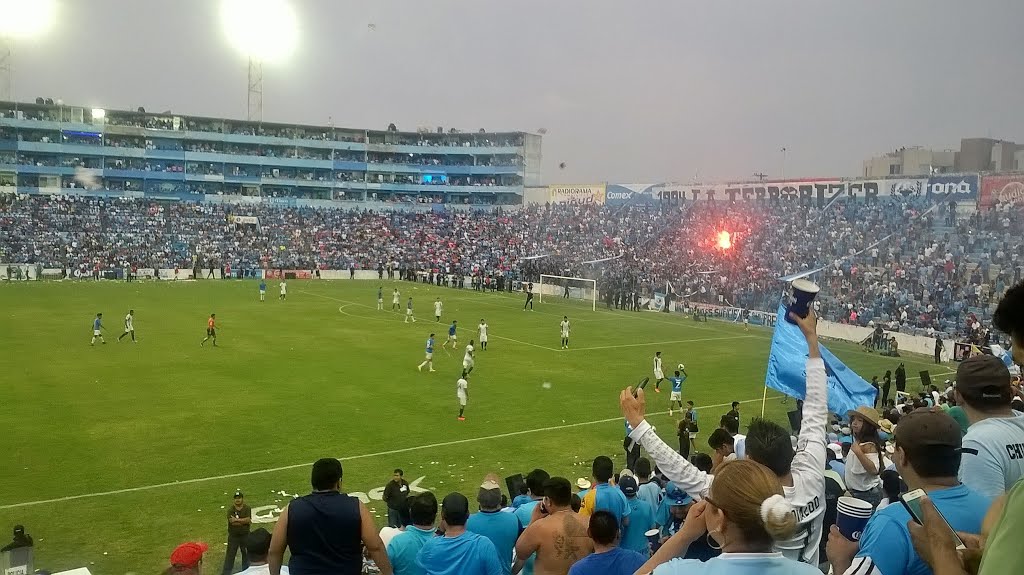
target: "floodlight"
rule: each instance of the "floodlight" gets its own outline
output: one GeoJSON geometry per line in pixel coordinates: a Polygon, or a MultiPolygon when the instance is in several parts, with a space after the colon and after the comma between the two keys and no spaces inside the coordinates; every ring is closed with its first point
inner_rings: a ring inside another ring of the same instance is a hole
{"type": "Polygon", "coordinates": [[[225,32],[231,44],[246,56],[262,62],[277,62],[286,59],[295,49],[298,37],[297,17],[292,7],[286,0],[223,0],[221,7],[221,17],[225,32]]]}
{"type": "Polygon", "coordinates": [[[54,23],[56,15],[56,5],[55,0],[0,0],[0,37],[17,38],[27,38],[40,35],[47,31],[54,23]]]}

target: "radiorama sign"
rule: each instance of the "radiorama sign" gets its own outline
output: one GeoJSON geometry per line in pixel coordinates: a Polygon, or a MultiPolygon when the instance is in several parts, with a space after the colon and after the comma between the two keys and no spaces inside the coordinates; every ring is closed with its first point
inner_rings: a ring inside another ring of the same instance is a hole
{"type": "MultiPolygon", "coordinates": [[[[255,506],[251,507],[251,511],[252,515],[251,519],[252,523],[263,524],[276,523],[278,517],[282,511],[282,507],[277,504],[271,504],[269,505],[255,506]]],[[[368,504],[374,501],[382,501],[385,487],[381,486],[370,490],[369,492],[351,492],[347,494],[357,498],[364,504],[368,504]]],[[[421,482],[426,478],[422,476],[410,482],[410,493],[422,493],[430,490],[420,486],[421,482]]]]}

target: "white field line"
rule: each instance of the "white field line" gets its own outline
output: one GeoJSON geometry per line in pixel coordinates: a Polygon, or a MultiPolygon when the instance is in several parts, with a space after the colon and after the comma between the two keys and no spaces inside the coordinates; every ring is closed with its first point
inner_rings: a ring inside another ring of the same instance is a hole
{"type": "Polygon", "coordinates": [[[575,348],[571,348],[563,351],[583,351],[612,349],[649,346],[665,345],[669,344],[701,342],[707,341],[740,339],[758,337],[753,335],[736,335],[732,336],[728,336],[688,339],[678,340],[624,344],[575,348]]]}
{"type": "MultiPolygon", "coordinates": [[[[171,487],[279,472],[308,467],[312,463],[304,462],[295,464],[227,474],[181,480],[99,492],[80,494],[56,498],[1,505],[0,510],[12,509],[40,505],[154,490],[171,487]]],[[[537,428],[485,436],[448,441],[338,458],[343,462],[405,453],[422,450],[453,446],[544,432],[555,431],[618,421],[622,421],[624,417],[620,416],[582,422],[537,428]]],[[[730,406],[731,402],[713,405],[701,406],[701,408],[714,408],[730,406]]],[[[763,398],[757,398],[740,402],[747,403],[759,402],[763,398]]],[[[662,411],[651,411],[649,416],[662,415],[662,411]]],[[[777,399],[779,395],[770,397],[777,399]]]]}

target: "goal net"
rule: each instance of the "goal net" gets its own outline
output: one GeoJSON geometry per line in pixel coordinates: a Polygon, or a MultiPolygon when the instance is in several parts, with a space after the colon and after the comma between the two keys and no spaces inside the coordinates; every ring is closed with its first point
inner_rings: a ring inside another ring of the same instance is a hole
{"type": "Polygon", "coordinates": [[[557,299],[585,302],[589,306],[596,311],[596,304],[598,296],[596,284],[596,280],[581,278],[541,274],[537,294],[540,302],[543,303],[546,297],[550,300],[557,299]]]}

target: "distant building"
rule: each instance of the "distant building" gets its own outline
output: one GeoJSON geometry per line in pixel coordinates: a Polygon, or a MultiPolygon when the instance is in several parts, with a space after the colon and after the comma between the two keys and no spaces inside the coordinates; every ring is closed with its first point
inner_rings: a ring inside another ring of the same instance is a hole
{"type": "Polygon", "coordinates": [[[949,150],[936,151],[918,147],[906,147],[863,161],[863,177],[876,178],[901,175],[914,176],[948,172],[1003,172],[1024,170],[1024,145],[1008,141],[989,138],[963,138],[959,151],[949,150]]]}
{"type": "Polygon", "coordinates": [[[911,175],[911,176],[950,172],[955,171],[955,160],[957,152],[950,150],[932,150],[919,147],[905,147],[886,154],[865,160],[863,164],[863,176],[867,178],[878,178],[902,175],[911,175]]]}
{"type": "Polygon", "coordinates": [[[522,132],[459,131],[421,128],[414,132],[399,132],[392,124],[386,131],[248,121],[180,115],[171,112],[117,111],[66,105],[40,99],[35,103],[0,102],[0,189],[15,189],[21,193],[73,193],[122,194],[152,198],[202,201],[207,198],[248,196],[286,204],[303,201],[329,206],[352,202],[399,202],[421,204],[521,204],[524,186],[540,184],[541,136],[522,132]]]}

